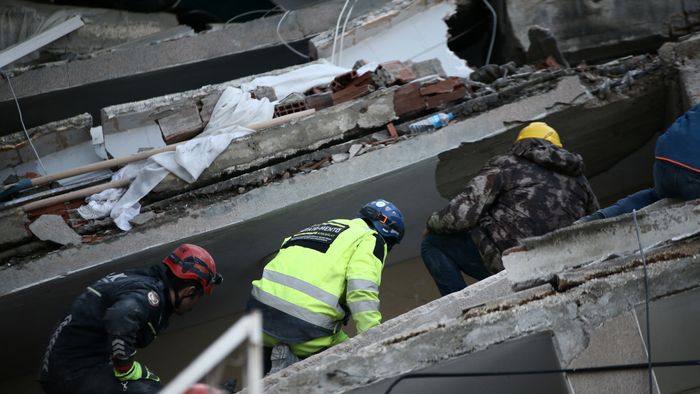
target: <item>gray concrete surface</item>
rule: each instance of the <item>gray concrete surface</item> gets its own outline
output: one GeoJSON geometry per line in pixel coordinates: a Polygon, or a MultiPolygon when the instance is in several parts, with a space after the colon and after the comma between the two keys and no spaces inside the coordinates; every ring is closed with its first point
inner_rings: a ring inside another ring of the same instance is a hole
{"type": "Polygon", "coordinates": [[[69,227],[61,216],[55,215],[41,215],[39,218],[32,222],[29,226],[30,231],[38,238],[43,241],[51,241],[63,245],[81,245],[81,238],[73,229],[69,227]]]}
{"type": "Polygon", "coordinates": [[[666,61],[677,66],[679,70],[683,103],[686,108],[696,104],[700,103],[700,73],[697,72],[700,67],[700,34],[695,34],[678,43],[670,43],[666,44],[659,49],[660,56],[666,61]]]}
{"type": "MultiPolygon", "coordinates": [[[[456,319],[436,322],[433,327],[418,331],[405,331],[390,339],[381,339],[370,344],[352,341],[343,347],[333,348],[326,352],[303,361],[265,379],[265,388],[267,393],[291,393],[301,390],[312,393],[338,393],[361,387],[405,373],[415,371],[482,350],[503,342],[547,331],[554,332],[554,345],[562,367],[569,367],[589,346],[591,337],[602,324],[622,315],[627,315],[644,300],[643,277],[641,269],[593,280],[571,290],[507,309],[465,319],[456,319]]],[[[698,256],[654,263],[649,269],[649,280],[654,284],[650,297],[656,299],[697,287],[700,276],[698,256]]],[[[598,392],[607,392],[607,387],[600,386],[598,392]]],[[[372,335],[372,330],[363,335],[372,335]]],[[[381,331],[382,326],[374,330],[381,331]]]]}
{"type": "Polygon", "coordinates": [[[576,64],[582,60],[593,61],[624,56],[636,52],[647,52],[645,48],[657,46],[672,37],[682,36],[700,28],[695,20],[700,12],[700,0],[686,0],[674,1],[658,0],[638,2],[629,2],[610,0],[589,1],[571,0],[507,0],[507,6],[509,19],[514,33],[524,49],[530,47],[527,35],[529,26],[537,25],[549,28],[568,58],[576,64]]]}
{"type": "MultiPolygon", "coordinates": [[[[647,362],[647,355],[643,339],[640,334],[640,328],[634,312],[628,312],[607,321],[591,332],[587,348],[571,361],[570,368],[584,368],[605,365],[616,365],[642,363],[647,362]]],[[[607,394],[620,394],[649,392],[648,371],[638,370],[636,371],[621,371],[610,373],[569,374],[567,377],[575,394],[594,394],[601,393],[602,388],[607,394]]],[[[658,389],[653,392],[658,393],[658,389]]]]}
{"type": "MultiPolygon", "coordinates": [[[[613,253],[621,254],[639,250],[632,213],[613,218],[577,225],[557,230],[540,237],[529,238],[521,240],[521,244],[525,246],[526,250],[514,252],[503,256],[503,262],[511,282],[517,287],[526,287],[549,280],[555,273],[606,257],[613,253]]],[[[692,201],[682,205],[658,211],[638,212],[637,217],[641,242],[645,248],[671,238],[695,232],[700,225],[700,208],[697,201],[692,201]]]]}

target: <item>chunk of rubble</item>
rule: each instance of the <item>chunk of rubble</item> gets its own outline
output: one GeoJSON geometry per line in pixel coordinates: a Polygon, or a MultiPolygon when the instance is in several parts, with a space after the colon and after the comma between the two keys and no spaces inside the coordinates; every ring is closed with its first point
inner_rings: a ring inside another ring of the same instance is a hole
{"type": "Polygon", "coordinates": [[[43,241],[51,241],[63,245],[77,245],[81,244],[81,238],[73,229],[68,226],[61,216],[55,215],[43,215],[28,226],[30,230],[37,238],[43,241]]]}

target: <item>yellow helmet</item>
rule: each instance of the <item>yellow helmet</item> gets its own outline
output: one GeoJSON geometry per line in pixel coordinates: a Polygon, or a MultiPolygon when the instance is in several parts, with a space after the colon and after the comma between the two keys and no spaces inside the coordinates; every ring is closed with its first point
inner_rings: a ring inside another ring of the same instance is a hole
{"type": "Polygon", "coordinates": [[[560,140],[558,133],[550,126],[543,122],[533,122],[521,130],[517,137],[516,142],[524,139],[531,138],[537,138],[544,139],[550,142],[554,145],[561,148],[563,147],[560,140]]]}

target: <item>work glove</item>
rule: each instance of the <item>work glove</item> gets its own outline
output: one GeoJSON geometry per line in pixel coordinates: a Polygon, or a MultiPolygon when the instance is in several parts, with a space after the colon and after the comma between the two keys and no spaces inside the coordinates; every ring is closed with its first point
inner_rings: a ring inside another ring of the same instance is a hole
{"type": "Polygon", "coordinates": [[[143,379],[154,380],[152,381],[160,382],[160,378],[156,374],[151,371],[144,365],[136,361],[134,361],[131,368],[127,372],[123,373],[119,373],[115,368],[114,372],[115,376],[121,381],[131,381],[143,379]]]}
{"type": "Polygon", "coordinates": [[[599,211],[597,211],[592,214],[582,217],[573,223],[576,224],[585,223],[587,222],[604,219],[606,217],[599,211]]]}

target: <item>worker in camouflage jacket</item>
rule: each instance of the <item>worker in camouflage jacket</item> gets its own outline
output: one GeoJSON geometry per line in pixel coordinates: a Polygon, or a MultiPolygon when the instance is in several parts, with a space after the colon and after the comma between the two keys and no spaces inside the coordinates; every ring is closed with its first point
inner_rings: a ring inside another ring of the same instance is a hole
{"type": "Polygon", "coordinates": [[[598,202],[583,172],[584,164],[581,156],[563,149],[556,131],[543,122],[534,122],[523,129],[511,149],[506,154],[493,157],[485,166],[445,208],[432,214],[427,221],[426,235],[421,246],[422,258],[443,296],[467,287],[461,272],[480,280],[503,269],[501,255],[507,249],[517,245],[519,239],[541,235],[571,224],[581,217],[598,210],[598,202]]]}

